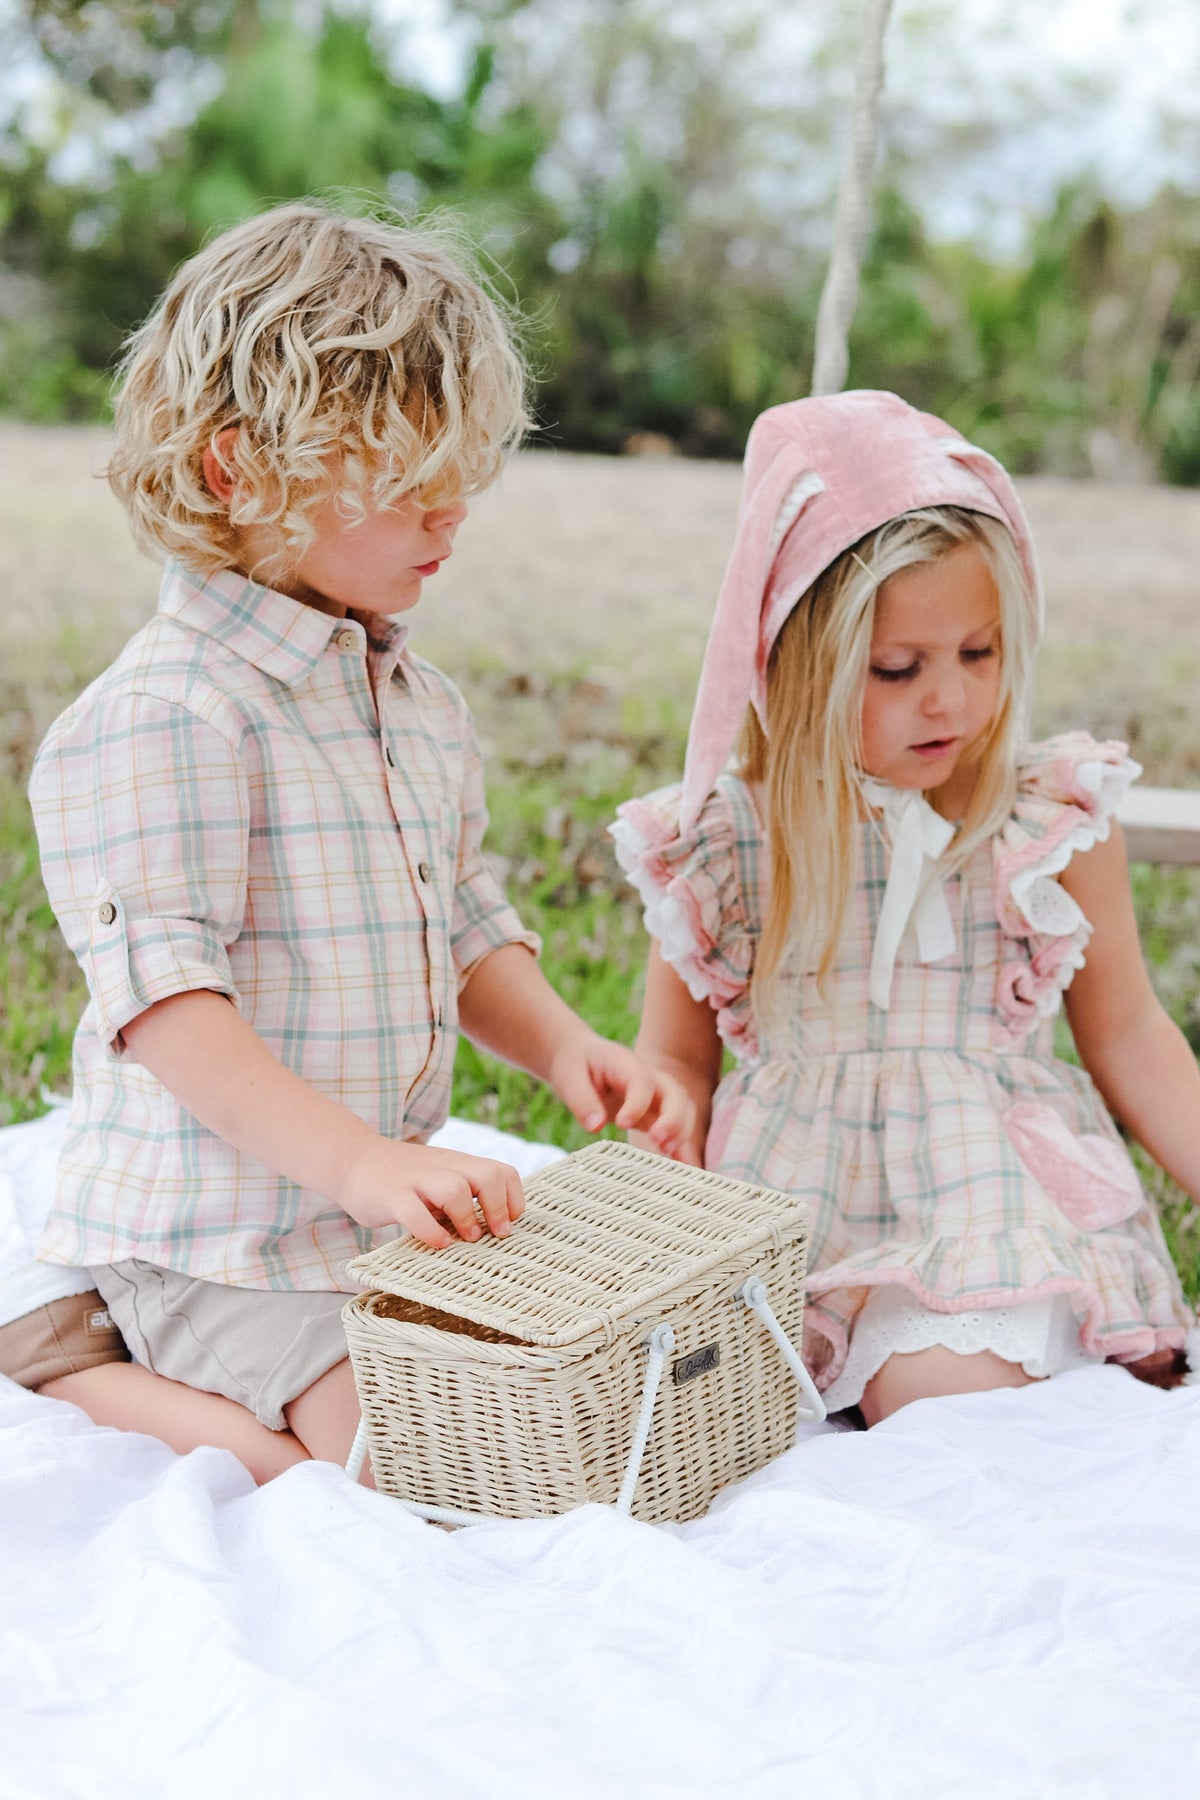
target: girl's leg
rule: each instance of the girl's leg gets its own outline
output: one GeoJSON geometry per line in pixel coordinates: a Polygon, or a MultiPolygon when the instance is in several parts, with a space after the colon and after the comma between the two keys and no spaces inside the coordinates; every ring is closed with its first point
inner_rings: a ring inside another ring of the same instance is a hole
{"type": "MultiPolygon", "coordinates": [[[[336,1364],[283,1409],[290,1430],[314,1459],[346,1464],[357,1429],[361,1411],[349,1358],[336,1364]]],[[[361,1477],[363,1486],[373,1486],[368,1461],[361,1477]]]]}
{"type": "Polygon", "coordinates": [[[261,1424],[250,1411],[230,1399],[190,1387],[157,1374],[137,1363],[113,1362],[49,1380],[37,1391],[79,1406],[96,1424],[155,1436],[181,1455],[205,1445],[231,1450],[260,1485],[298,1463],[309,1460],[309,1453],[290,1431],[274,1431],[261,1424]]]}
{"type": "Polygon", "coordinates": [[[964,1356],[940,1344],[916,1352],[892,1355],[867,1384],[859,1405],[868,1426],[873,1426],[906,1404],[918,1399],[1028,1385],[1033,1379],[1017,1364],[1009,1363],[990,1350],[964,1356]]]}

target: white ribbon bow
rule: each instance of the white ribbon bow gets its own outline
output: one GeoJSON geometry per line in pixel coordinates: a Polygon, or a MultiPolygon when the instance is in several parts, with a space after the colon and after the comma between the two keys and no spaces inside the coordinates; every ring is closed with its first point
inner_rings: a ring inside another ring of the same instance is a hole
{"type": "Polygon", "coordinates": [[[883,812],[892,858],[873,945],[869,986],[870,1001],[881,1010],[888,1010],[896,955],[911,917],[915,921],[919,961],[925,963],[936,962],[956,952],[956,935],[943,884],[925,865],[936,863],[955,835],[956,827],[936,813],[918,790],[896,788],[870,778],[862,784],[868,802],[883,812]]]}

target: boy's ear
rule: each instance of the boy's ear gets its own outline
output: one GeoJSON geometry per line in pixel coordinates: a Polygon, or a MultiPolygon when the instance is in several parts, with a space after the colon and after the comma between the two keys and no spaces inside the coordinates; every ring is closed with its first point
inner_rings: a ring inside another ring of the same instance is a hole
{"type": "Polygon", "coordinates": [[[238,435],[238,426],[228,426],[217,433],[211,443],[203,450],[202,465],[205,482],[213,496],[219,501],[227,505],[232,499],[236,484],[236,476],[230,465],[232,447],[238,435]]]}

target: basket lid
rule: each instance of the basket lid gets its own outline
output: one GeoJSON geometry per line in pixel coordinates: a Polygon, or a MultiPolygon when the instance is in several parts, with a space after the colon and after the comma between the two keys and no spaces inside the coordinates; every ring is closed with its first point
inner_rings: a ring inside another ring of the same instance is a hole
{"type": "Polygon", "coordinates": [[[411,1236],[393,1240],[349,1262],[347,1272],[365,1287],[386,1291],[548,1348],[569,1344],[599,1331],[611,1336],[616,1322],[742,1251],[761,1245],[776,1247],[805,1231],[807,1210],[793,1197],[675,1162],[616,1140],[603,1140],[550,1165],[525,1182],[527,1209],[509,1237],[462,1241],[434,1251],[411,1236]]]}

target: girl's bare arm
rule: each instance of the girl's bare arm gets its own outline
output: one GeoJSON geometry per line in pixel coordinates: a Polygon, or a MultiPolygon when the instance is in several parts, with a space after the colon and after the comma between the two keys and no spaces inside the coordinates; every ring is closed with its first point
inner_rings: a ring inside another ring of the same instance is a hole
{"type": "Polygon", "coordinates": [[[693,1102],[696,1117],[693,1133],[679,1151],[681,1158],[702,1167],[714,1092],[721,1075],[722,1051],[714,1013],[706,1001],[695,1001],[677,972],[663,959],[658,943],[652,939],[646,977],[646,990],[637,1048],[650,1064],[677,1079],[693,1102]]]}
{"type": "Polygon", "coordinates": [[[1077,972],[1066,994],[1066,1011],[1079,1055],[1112,1114],[1189,1195],[1200,1200],[1200,1070],[1185,1038],[1164,1011],[1153,990],[1143,961],[1131,896],[1123,834],[1115,824],[1109,840],[1074,858],[1060,879],[1094,927],[1084,967],[1077,972]]]}
{"type": "Polygon", "coordinates": [[[596,1033],[556,994],[527,950],[511,943],[494,950],[474,966],[459,996],[460,1023],[464,1032],[475,1042],[547,1083],[589,1131],[610,1123],[645,1136],[649,1146],[679,1160],[689,1160],[680,1145],[690,1145],[698,1134],[691,1096],[666,1067],[596,1033]]]}

